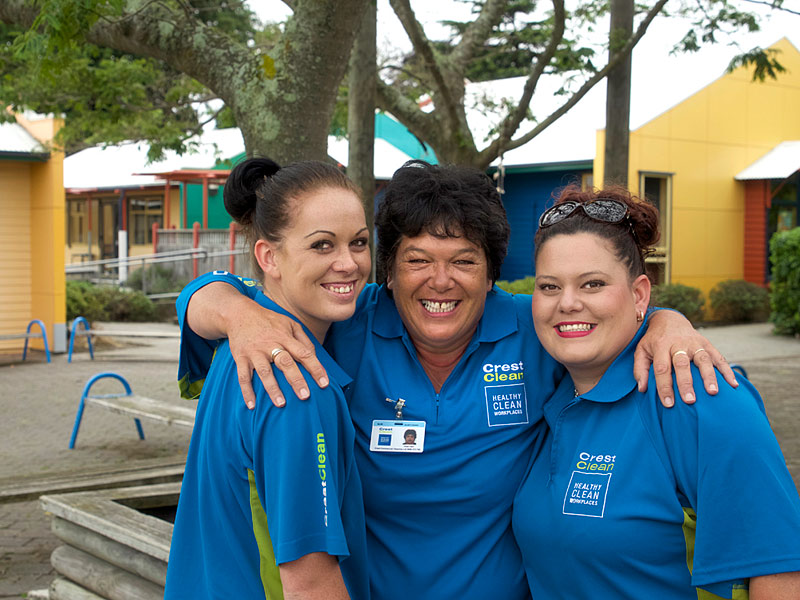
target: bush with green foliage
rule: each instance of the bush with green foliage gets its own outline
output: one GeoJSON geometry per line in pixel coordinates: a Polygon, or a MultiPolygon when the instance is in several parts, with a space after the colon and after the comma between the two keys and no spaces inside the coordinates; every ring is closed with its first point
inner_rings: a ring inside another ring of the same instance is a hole
{"type": "Polygon", "coordinates": [[[775,326],[775,333],[784,334],[800,334],[800,227],[791,230],[774,234],[770,241],[770,258],[772,265],[772,275],[770,299],[771,313],[769,319],[775,326]]]}
{"type": "Polygon", "coordinates": [[[177,276],[173,270],[158,264],[153,264],[132,271],[126,282],[126,286],[136,290],[142,291],[146,288],[146,293],[151,294],[157,294],[173,292],[180,292],[189,280],[182,279],[177,276]],[[146,282],[146,287],[142,284],[146,282]]]}
{"type": "Polygon", "coordinates": [[[513,294],[533,294],[535,283],[535,277],[529,276],[522,279],[511,281],[498,280],[496,283],[501,289],[513,294]]]}
{"type": "Polygon", "coordinates": [[[701,290],[697,288],[677,283],[653,286],[650,301],[651,306],[674,309],[682,313],[688,319],[693,322],[697,322],[701,320],[703,316],[703,308],[705,301],[701,290]]]}
{"type": "Polygon", "coordinates": [[[769,295],[767,290],[753,283],[743,280],[727,280],[719,283],[712,288],[709,294],[710,305],[713,310],[715,320],[731,323],[741,322],[764,321],[769,314],[769,295]]]}
{"type": "Polygon", "coordinates": [[[90,283],[81,281],[68,281],[66,286],[67,306],[67,319],[71,320],[80,315],[90,321],[127,321],[140,322],[157,320],[157,313],[154,305],[142,292],[122,290],[116,287],[108,286],[96,286],[90,283]]]}

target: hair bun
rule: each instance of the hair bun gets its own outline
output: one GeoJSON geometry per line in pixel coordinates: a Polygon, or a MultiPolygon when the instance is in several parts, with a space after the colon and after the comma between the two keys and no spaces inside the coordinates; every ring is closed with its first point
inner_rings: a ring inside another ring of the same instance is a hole
{"type": "Polygon", "coordinates": [[[223,198],[226,211],[240,224],[245,225],[251,221],[257,203],[256,191],[261,183],[279,171],[281,167],[275,162],[268,158],[252,158],[244,161],[235,166],[231,172],[224,186],[223,198]]]}

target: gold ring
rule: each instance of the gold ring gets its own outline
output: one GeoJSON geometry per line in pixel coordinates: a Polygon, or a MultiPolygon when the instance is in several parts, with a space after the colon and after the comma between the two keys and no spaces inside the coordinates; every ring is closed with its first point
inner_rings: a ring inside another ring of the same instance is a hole
{"type": "Polygon", "coordinates": [[[672,354],[672,355],[673,362],[676,356],[682,354],[687,356],[688,358],[688,354],[686,350],[678,350],[672,354]]]}
{"type": "Polygon", "coordinates": [[[284,352],[283,348],[278,347],[272,350],[270,355],[273,363],[275,362],[276,358],[279,353],[284,352]]]}
{"type": "Polygon", "coordinates": [[[694,352],[692,356],[692,360],[694,360],[695,356],[700,352],[708,352],[703,348],[699,348],[694,352]]]}

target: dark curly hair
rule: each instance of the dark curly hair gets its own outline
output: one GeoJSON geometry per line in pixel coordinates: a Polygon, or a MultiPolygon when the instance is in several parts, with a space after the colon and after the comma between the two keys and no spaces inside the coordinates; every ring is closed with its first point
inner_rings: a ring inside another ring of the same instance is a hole
{"type": "Polygon", "coordinates": [[[377,241],[376,258],[378,283],[384,283],[393,266],[399,244],[403,237],[415,237],[423,233],[439,237],[463,237],[484,250],[488,263],[488,272],[493,282],[499,278],[501,265],[507,253],[510,229],[500,196],[491,180],[485,173],[473,168],[447,165],[432,165],[420,160],[412,160],[396,171],[386,188],[385,195],[376,214],[377,241]]]}
{"type": "Polygon", "coordinates": [[[631,280],[645,273],[645,258],[660,236],[658,210],[650,203],[632,195],[626,188],[619,186],[610,186],[602,190],[581,190],[580,186],[570,185],[561,190],[555,204],[571,201],[584,204],[600,199],[613,199],[627,206],[628,211],[626,219],[618,223],[608,223],[595,220],[587,216],[583,210],[577,209],[567,217],[551,226],[539,228],[534,239],[535,246],[534,261],[546,241],[553,237],[561,234],[590,233],[597,235],[611,242],[617,256],[626,266],[631,280]]]}

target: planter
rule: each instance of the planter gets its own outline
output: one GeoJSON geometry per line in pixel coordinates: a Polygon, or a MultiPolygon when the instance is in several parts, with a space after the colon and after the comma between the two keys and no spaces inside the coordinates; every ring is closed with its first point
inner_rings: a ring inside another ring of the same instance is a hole
{"type": "Polygon", "coordinates": [[[52,551],[51,562],[59,577],[50,585],[50,599],[55,600],[94,600],[102,597],[111,600],[157,600],[163,598],[172,529],[172,522],[180,491],[180,482],[42,496],[40,502],[43,509],[52,515],[52,531],[64,544],[52,551]]]}

